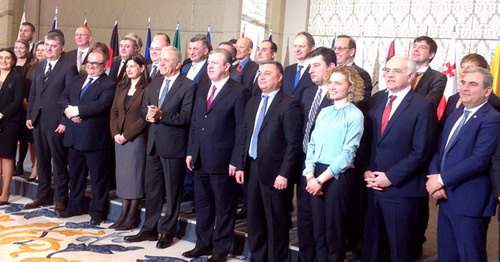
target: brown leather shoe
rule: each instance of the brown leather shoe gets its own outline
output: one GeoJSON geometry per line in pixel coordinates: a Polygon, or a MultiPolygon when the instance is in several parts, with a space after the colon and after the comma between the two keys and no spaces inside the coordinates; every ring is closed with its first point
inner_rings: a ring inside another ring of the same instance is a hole
{"type": "Polygon", "coordinates": [[[48,200],[36,199],[34,201],[28,204],[24,205],[23,209],[30,209],[37,208],[43,206],[47,206],[52,204],[52,201],[48,200]]]}
{"type": "Polygon", "coordinates": [[[65,210],[66,208],[65,204],[61,202],[56,202],[54,210],[56,214],[57,213],[58,214],[65,210]]]}

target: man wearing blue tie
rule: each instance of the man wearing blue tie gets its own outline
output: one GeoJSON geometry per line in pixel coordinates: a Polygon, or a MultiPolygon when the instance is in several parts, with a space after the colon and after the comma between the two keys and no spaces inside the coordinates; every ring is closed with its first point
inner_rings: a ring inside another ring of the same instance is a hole
{"type": "Polygon", "coordinates": [[[491,216],[495,215],[495,204],[488,170],[491,158],[494,153],[500,137],[498,131],[500,127],[500,114],[487,102],[492,90],[493,77],[488,70],[477,67],[468,69],[460,84],[460,97],[464,106],[464,110],[457,110],[450,115],[445,124],[439,145],[439,150],[434,156],[429,166],[429,173],[426,188],[430,195],[436,199],[440,205],[438,217],[438,256],[440,261],[487,261],[486,244],[487,231],[491,216]]]}

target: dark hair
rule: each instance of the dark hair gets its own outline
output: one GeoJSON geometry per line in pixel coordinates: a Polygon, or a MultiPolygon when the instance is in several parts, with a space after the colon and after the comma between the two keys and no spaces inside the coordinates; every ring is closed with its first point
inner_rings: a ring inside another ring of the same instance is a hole
{"type": "Polygon", "coordinates": [[[279,72],[279,73],[283,74],[283,66],[279,62],[271,60],[267,60],[269,61],[265,61],[259,62],[260,65],[271,64],[275,65],[279,72]]]}
{"type": "Polygon", "coordinates": [[[345,38],[349,39],[348,46],[348,47],[352,49],[352,48],[356,49],[356,43],[353,38],[347,35],[341,35],[337,36],[337,39],[340,38],[345,38]]]}
{"type": "Polygon", "coordinates": [[[64,46],[65,43],[64,36],[60,30],[56,29],[50,31],[49,32],[45,37],[45,41],[50,40],[57,40],[61,46],[64,46]]]}
{"type": "Polygon", "coordinates": [[[32,23],[28,22],[25,22],[20,25],[22,26],[29,26],[31,31],[34,32],[35,32],[35,27],[32,23]]]}
{"type": "Polygon", "coordinates": [[[15,63],[11,66],[11,70],[13,69],[17,62],[17,57],[15,55],[14,51],[12,49],[8,48],[1,48],[0,51],[1,52],[5,51],[11,54],[12,58],[14,62],[15,63]]]}
{"type": "Polygon", "coordinates": [[[298,33],[296,37],[300,36],[300,35],[304,36],[307,40],[307,43],[310,48],[313,48],[311,47],[315,46],[315,41],[313,37],[310,33],[306,32],[302,32],[298,33]]]}
{"type": "Polygon", "coordinates": [[[233,39],[228,40],[227,42],[229,42],[232,46],[232,44],[236,44],[237,40],[233,38],[233,39]]]}
{"type": "Polygon", "coordinates": [[[429,44],[429,52],[432,53],[436,54],[437,50],[437,45],[435,41],[431,38],[427,36],[420,36],[415,39],[413,43],[424,41],[428,46],[429,44]]]}
{"type": "Polygon", "coordinates": [[[212,46],[209,41],[208,37],[204,34],[198,34],[196,35],[190,39],[190,43],[191,42],[195,43],[193,42],[201,41],[202,43],[202,47],[208,49],[210,51],[212,51],[212,46]]]}
{"type": "Polygon", "coordinates": [[[219,44],[219,48],[221,45],[225,45],[230,46],[231,50],[230,52],[232,57],[234,58],[236,55],[236,49],[231,42],[222,42],[220,43],[219,44]]]}
{"type": "MultiPolygon", "coordinates": [[[[130,57],[130,58],[126,60],[126,61],[124,65],[125,67],[130,60],[134,61],[140,67],[144,66],[145,68],[140,76],[140,78],[138,82],[137,81],[136,89],[143,89],[147,87],[149,83],[148,82],[148,76],[146,68],[146,62],[143,56],[139,54],[135,54],[130,57]]],[[[123,80],[118,83],[118,88],[126,89],[130,87],[131,81],[127,74],[124,74],[124,76],[123,80]]]]}
{"type": "Polygon", "coordinates": [[[89,54],[94,51],[97,50],[101,51],[103,54],[106,61],[109,59],[109,50],[107,45],[101,42],[96,42],[89,50],[88,52],[89,54]]]}
{"type": "Polygon", "coordinates": [[[271,44],[271,50],[272,52],[277,53],[278,49],[277,45],[273,42],[269,40],[264,40],[260,42],[267,42],[271,44]]]}
{"type": "Polygon", "coordinates": [[[460,63],[460,65],[461,65],[466,62],[471,62],[477,64],[478,67],[481,67],[489,70],[490,68],[490,67],[488,63],[483,56],[480,55],[476,53],[471,53],[473,54],[469,54],[463,57],[460,63]]]}
{"type": "Polygon", "coordinates": [[[309,58],[312,58],[318,56],[322,56],[322,59],[328,67],[331,63],[335,63],[333,64],[337,65],[337,61],[335,53],[331,48],[321,47],[319,47],[315,49],[310,53],[309,58]]]}

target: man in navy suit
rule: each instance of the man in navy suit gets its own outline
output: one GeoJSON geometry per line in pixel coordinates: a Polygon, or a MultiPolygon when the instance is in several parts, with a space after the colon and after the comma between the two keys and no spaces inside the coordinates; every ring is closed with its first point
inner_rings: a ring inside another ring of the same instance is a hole
{"type": "MultiPolygon", "coordinates": [[[[309,143],[311,134],[314,129],[316,118],[322,108],[332,105],[332,101],[326,97],[328,86],[324,81],[323,77],[327,70],[336,66],[336,57],[334,51],[325,47],[320,47],[311,52],[309,59],[310,66],[309,73],[313,82],[316,86],[306,89],[303,94],[301,104],[304,115],[303,137],[302,144],[302,166],[307,152],[307,144],[309,143]],[[316,109],[313,107],[317,98],[319,102],[316,109]]],[[[299,240],[299,250],[300,260],[306,262],[315,260],[315,248],[312,220],[312,216],[310,204],[311,194],[308,193],[305,188],[307,184],[304,176],[300,176],[297,186],[297,228],[299,240]]]]}
{"type": "Polygon", "coordinates": [[[314,50],[315,44],[314,39],[312,35],[306,32],[300,32],[295,38],[293,47],[295,56],[297,60],[297,63],[287,66],[284,71],[283,78],[283,85],[282,87],[285,94],[294,98],[299,101],[301,101],[301,96],[305,89],[315,85],[311,80],[309,72],[309,56],[312,50],[314,50]]]}
{"type": "Polygon", "coordinates": [[[300,164],[302,117],[299,102],[288,96],[280,89],[283,69],[280,63],[273,61],[268,61],[261,64],[261,72],[258,79],[263,96],[253,96],[249,101],[245,110],[244,119],[244,136],[240,146],[240,157],[237,164],[236,181],[241,184],[246,182],[248,186],[248,234],[251,256],[250,261],[288,261],[288,254],[290,217],[289,206],[293,189],[290,182],[300,175],[300,164]]]}
{"type": "Polygon", "coordinates": [[[250,57],[253,47],[253,41],[249,38],[243,37],[238,39],[236,45],[236,59],[239,62],[232,67],[238,72],[241,73],[241,83],[247,88],[252,88],[245,83],[250,83],[253,79],[258,68],[258,64],[251,60],[250,57]]]}
{"type": "Polygon", "coordinates": [[[414,236],[414,228],[416,224],[415,211],[418,207],[419,199],[426,196],[425,183],[428,163],[432,154],[433,144],[437,126],[437,118],[435,108],[430,102],[411,89],[411,84],[415,74],[415,63],[407,57],[394,56],[388,61],[384,70],[384,77],[388,90],[378,92],[371,98],[367,115],[367,122],[365,131],[366,141],[369,148],[369,165],[364,175],[367,188],[367,203],[362,245],[362,261],[377,261],[381,259],[381,238],[384,228],[389,241],[391,261],[411,261],[411,241],[414,236]]]}
{"type": "Polygon", "coordinates": [[[90,175],[92,195],[89,212],[91,217],[90,224],[97,225],[107,218],[106,209],[108,199],[109,183],[114,173],[114,165],[113,142],[109,127],[110,116],[109,112],[114,98],[116,83],[104,73],[107,55],[97,50],[89,54],[86,65],[87,75],[81,75],[74,78],[69,86],[64,92],[60,99],[60,104],[65,108],[64,113],[68,120],[66,132],[64,139],[64,144],[68,149],[68,157],[70,185],[68,208],[59,215],[64,218],[82,214],[82,206],[87,184],[87,171],[90,175]]]}
{"type": "MultiPolygon", "coordinates": [[[[498,201],[500,201],[500,142],[497,147],[496,151],[493,157],[492,158],[492,165],[490,173],[490,178],[492,185],[493,196],[495,199],[495,201],[498,205],[498,201]]],[[[500,253],[500,242],[499,244],[499,255],[500,253]]],[[[499,222],[500,220],[500,216],[498,216],[499,222]]],[[[500,227],[499,229],[499,236],[500,234],[500,227]]]]}
{"type": "Polygon", "coordinates": [[[127,242],[137,242],[149,240],[157,240],[156,248],[168,248],[173,242],[174,236],[177,232],[178,219],[182,192],[182,185],[186,168],[185,162],[189,128],[197,85],[180,73],[181,65],[181,52],[174,47],[170,46],[163,48],[161,55],[160,72],[163,76],[154,78],[144,100],[141,114],[150,124],[148,131],[148,139],[146,151],[147,155],[145,184],[146,200],[146,216],[143,226],[138,234],[124,237],[127,242]],[[166,213],[162,215],[163,201],[166,197],[166,213]]]}
{"type": "Polygon", "coordinates": [[[448,117],[442,133],[438,151],[434,156],[429,166],[429,174],[426,186],[430,195],[436,199],[440,205],[438,217],[438,256],[440,261],[487,261],[486,244],[487,231],[491,216],[495,215],[495,204],[490,182],[489,171],[490,160],[496,149],[500,136],[498,132],[500,128],[500,114],[487,102],[492,90],[493,78],[489,71],[483,68],[475,67],[467,70],[460,84],[460,97],[464,106],[464,110],[457,110],[448,117]]]}
{"type": "Polygon", "coordinates": [[[193,80],[199,85],[203,82],[208,81],[207,70],[207,62],[208,54],[212,49],[210,44],[206,35],[202,34],[198,34],[191,39],[189,44],[188,53],[191,63],[186,64],[182,68],[181,73],[189,79],[193,80]]]}
{"type": "Polygon", "coordinates": [[[192,117],[186,161],[186,165],[190,170],[195,172],[194,184],[196,215],[196,245],[194,249],[183,253],[183,256],[191,258],[212,254],[212,246],[215,254],[207,261],[225,261],[233,243],[234,229],[238,196],[238,185],[233,177],[235,175],[238,156],[238,142],[243,134],[243,114],[247,101],[250,96],[250,91],[228,77],[231,64],[231,55],[226,49],[216,49],[211,51],[207,62],[208,66],[207,70],[210,82],[202,83],[197,92],[192,117]]]}
{"type": "Polygon", "coordinates": [[[47,59],[39,62],[36,66],[34,79],[30,90],[26,126],[30,129],[34,129],[33,132],[36,148],[37,164],[39,180],[37,196],[33,202],[25,205],[24,208],[29,209],[52,204],[52,199],[50,199],[51,177],[53,176],[55,188],[54,194],[56,203],[55,212],[60,213],[66,208],[68,192],[67,150],[63,145],[63,139],[66,126],[66,121],[63,115],[64,108],[58,102],[59,97],[65,88],[69,87],[72,79],[77,73],[76,66],[72,65],[63,59],[61,55],[64,48],[64,37],[56,32],[51,32],[45,36],[45,51],[47,59]]]}

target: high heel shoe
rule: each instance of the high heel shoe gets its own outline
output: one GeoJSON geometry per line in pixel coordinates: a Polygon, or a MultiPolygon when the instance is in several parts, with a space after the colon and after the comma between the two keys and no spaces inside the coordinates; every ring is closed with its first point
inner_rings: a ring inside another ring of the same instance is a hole
{"type": "Polygon", "coordinates": [[[116,222],[116,223],[113,224],[108,227],[108,228],[113,229],[119,227],[121,223],[116,222]]]}
{"type": "Polygon", "coordinates": [[[123,225],[123,224],[115,228],[116,231],[126,231],[131,229],[136,228],[138,227],[141,221],[140,218],[138,219],[133,223],[129,225],[123,225]]]}

